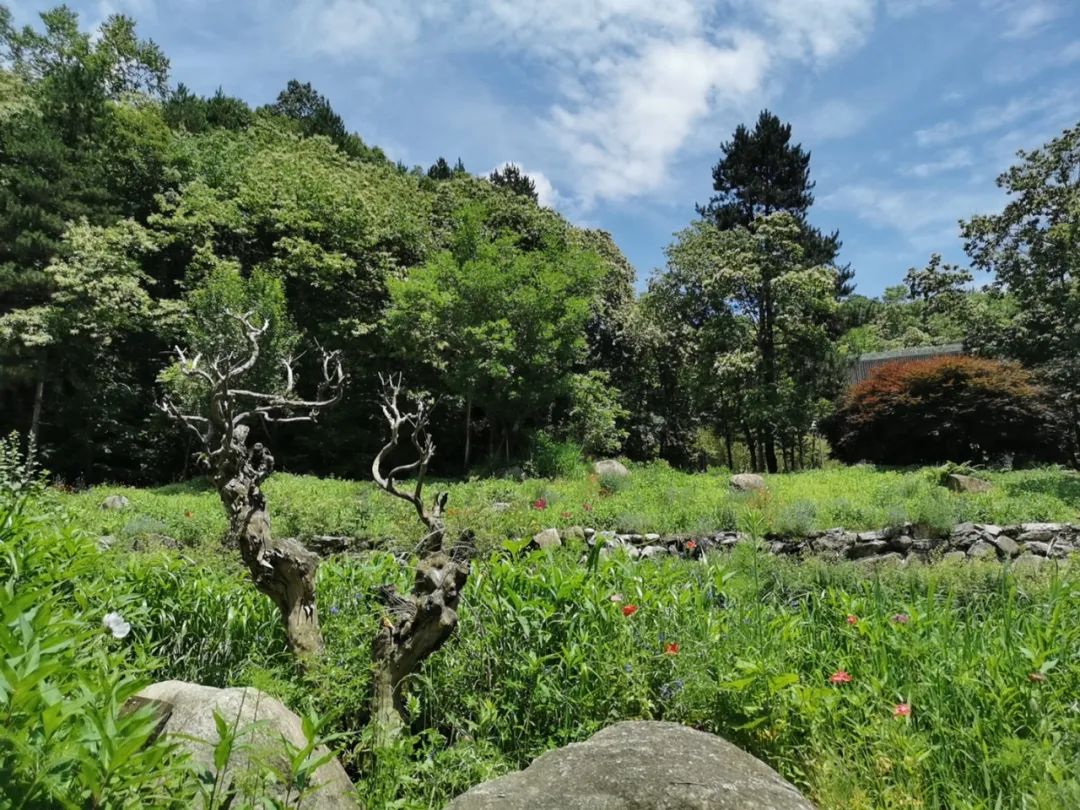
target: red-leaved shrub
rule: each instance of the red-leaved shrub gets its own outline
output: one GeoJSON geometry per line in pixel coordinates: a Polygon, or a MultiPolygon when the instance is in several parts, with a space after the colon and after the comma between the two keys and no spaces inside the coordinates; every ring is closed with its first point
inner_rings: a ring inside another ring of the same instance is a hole
{"type": "Polygon", "coordinates": [[[987,462],[1009,453],[1021,461],[1061,459],[1061,443],[1053,441],[1053,420],[1046,393],[1026,370],[1013,363],[963,356],[947,356],[891,363],[875,368],[867,379],[852,386],[842,397],[833,415],[822,425],[835,457],[848,462],[864,461],[892,465],[928,464],[955,461],[987,462]]]}

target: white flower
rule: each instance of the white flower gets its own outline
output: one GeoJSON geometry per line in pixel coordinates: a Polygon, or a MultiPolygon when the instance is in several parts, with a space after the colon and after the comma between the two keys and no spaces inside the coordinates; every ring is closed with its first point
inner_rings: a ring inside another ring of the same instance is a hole
{"type": "Polygon", "coordinates": [[[103,619],[103,625],[110,630],[114,638],[120,639],[124,638],[130,633],[131,625],[117,612],[109,612],[103,619]]]}

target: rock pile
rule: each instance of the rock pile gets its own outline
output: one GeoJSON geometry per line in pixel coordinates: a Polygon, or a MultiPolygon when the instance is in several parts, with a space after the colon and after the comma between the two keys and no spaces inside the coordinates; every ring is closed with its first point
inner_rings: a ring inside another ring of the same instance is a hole
{"type": "MultiPolygon", "coordinates": [[[[945,534],[935,533],[923,527],[910,524],[874,531],[854,532],[839,528],[813,532],[801,537],[766,534],[765,545],[773,555],[816,556],[832,560],[849,560],[868,565],[891,562],[979,559],[1016,560],[1025,564],[1030,560],[1064,559],[1074,552],[1080,552],[1080,525],[1060,523],[1029,523],[1007,526],[988,524],[961,523],[945,534]]],[[[702,535],[678,534],[599,532],[591,528],[572,527],[568,529],[545,529],[533,538],[533,547],[550,548],[584,539],[590,547],[602,541],[602,554],[621,547],[631,558],[642,559],[671,555],[693,558],[710,551],[725,550],[750,540],[749,536],[737,531],[723,531],[702,535]]]]}

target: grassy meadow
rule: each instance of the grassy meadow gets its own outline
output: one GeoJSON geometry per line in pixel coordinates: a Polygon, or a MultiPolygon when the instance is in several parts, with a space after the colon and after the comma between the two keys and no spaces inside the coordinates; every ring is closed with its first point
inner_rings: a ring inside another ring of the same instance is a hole
{"type": "MultiPolygon", "coordinates": [[[[450,493],[447,523],[452,533],[469,527],[485,547],[496,547],[507,538],[524,537],[548,527],[590,526],[597,529],[631,532],[700,533],[739,528],[751,512],[759,518],[763,532],[790,533],[841,526],[852,530],[875,529],[910,521],[942,529],[964,522],[1080,521],[1080,475],[1057,468],[985,473],[995,486],[991,493],[955,494],[936,484],[936,470],[883,470],[868,466],[839,467],[767,477],[767,493],[731,493],[726,469],[694,474],[678,471],[661,462],[633,467],[628,479],[600,479],[582,466],[564,478],[518,481],[494,478],[429,483],[427,492],[443,487],[450,493]]],[[[371,483],[276,474],[265,485],[276,534],[287,536],[342,535],[384,543],[389,548],[404,547],[416,538],[416,515],[407,505],[382,493],[371,483]]],[[[59,493],[60,502],[86,530],[119,538],[164,535],[191,546],[223,535],[227,524],[216,494],[205,480],[144,490],[118,487],[98,487],[76,493],[59,493]],[[130,498],[130,509],[103,512],[99,507],[106,495],[116,493],[130,498]]]]}
{"type": "MultiPolygon", "coordinates": [[[[898,808],[1060,808],[1080,806],[1080,567],[1066,562],[1020,573],[995,562],[944,563],[867,572],[854,565],[777,559],[752,544],[702,559],[634,562],[619,553],[585,566],[576,547],[512,554],[497,541],[549,525],[580,523],[623,529],[633,515],[641,528],[680,532],[727,522],[758,535],[796,519],[817,526],[871,527],[921,515],[1006,522],[1076,518],[1080,486],[1075,475],[1052,469],[994,474],[994,492],[956,496],[931,483],[930,472],[844,468],[770,478],[768,496],[731,496],[722,471],[690,476],[656,465],[635,470],[606,495],[588,474],[557,481],[476,481],[451,485],[452,525],[477,527],[486,541],[464,593],[457,632],[410,683],[409,710],[415,724],[394,750],[374,759],[366,727],[370,689],[370,646],[381,616],[374,589],[385,582],[406,588],[411,570],[385,551],[330,557],[319,568],[318,594],[327,653],[305,672],[287,652],[274,606],[253,588],[235,555],[217,544],[224,526],[215,494],[196,484],[147,490],[103,488],[80,493],[49,492],[18,507],[0,505],[0,606],[7,722],[0,730],[0,777],[42,791],[92,781],[107,796],[140,786],[136,804],[103,801],[100,806],[191,807],[200,780],[179,760],[168,760],[168,781],[161,783],[161,762],[115,755],[132,747],[112,740],[132,733],[116,713],[125,696],[147,681],[178,678],[216,686],[253,684],[308,717],[351,772],[365,808],[438,808],[471,785],[525,765],[547,749],[581,739],[622,718],[669,719],[721,734],[772,765],[824,810],[898,808]],[[178,550],[118,541],[104,551],[96,541],[102,532],[133,540],[159,531],[186,545],[178,550]],[[55,701],[76,706],[52,734],[37,733],[55,701]],[[130,634],[119,640],[101,628],[110,611],[130,622],[130,634]],[[106,493],[126,494],[132,506],[116,512],[98,508],[106,493]]],[[[407,543],[417,532],[406,509],[364,484],[275,474],[266,486],[278,532],[350,534],[407,543]]]]}

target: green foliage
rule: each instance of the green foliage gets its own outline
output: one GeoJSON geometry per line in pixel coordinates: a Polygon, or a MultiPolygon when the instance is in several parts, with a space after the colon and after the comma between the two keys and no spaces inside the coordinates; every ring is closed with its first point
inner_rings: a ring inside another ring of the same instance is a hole
{"type": "Polygon", "coordinates": [[[629,434],[622,425],[629,416],[629,411],[621,406],[619,392],[611,386],[609,373],[591,369],[587,374],[573,374],[570,379],[570,396],[572,405],[568,414],[568,430],[588,453],[600,456],[609,456],[619,453],[629,434]]]}
{"type": "MultiPolygon", "coordinates": [[[[650,718],[677,721],[722,734],[793,779],[819,807],[963,806],[1030,800],[1033,806],[1055,807],[1078,790],[1073,766],[1080,751],[1069,707],[1080,684],[1066,652],[1080,643],[1080,585],[1072,569],[1020,577],[997,563],[900,569],[869,576],[855,566],[784,562],[748,547],[702,562],[667,560],[638,564],[617,553],[584,566],[579,549],[507,559],[500,553],[479,560],[462,604],[459,630],[411,683],[408,700],[418,724],[393,753],[380,756],[370,768],[370,738],[352,733],[334,742],[371,807],[437,808],[474,783],[519,768],[549,748],[585,738],[618,718],[650,718]],[[910,718],[893,717],[898,703],[912,706],[910,718]],[[830,683],[838,669],[850,673],[851,683],[830,683]]],[[[217,564],[186,566],[186,577],[154,581],[152,572],[174,565],[163,556],[132,556],[120,587],[138,592],[148,583],[145,602],[168,607],[138,616],[137,625],[151,638],[166,640],[178,615],[197,617],[208,644],[230,649],[238,677],[320,714],[326,732],[355,732],[366,713],[370,671],[369,645],[382,613],[373,590],[385,581],[406,587],[407,571],[388,554],[326,560],[320,572],[320,610],[329,650],[320,665],[303,674],[285,657],[267,659],[254,627],[274,628],[265,600],[227,600],[248,590],[239,571],[225,574],[217,564]]],[[[882,499],[931,487],[924,477],[882,474],[882,499]]],[[[161,647],[169,675],[171,655],[179,656],[181,673],[197,663],[178,644],[161,647]]],[[[774,480],[806,479],[823,473],[805,473],[774,480]]],[[[1029,485],[1051,478],[1024,478],[1029,485]]]]}
{"type": "Polygon", "coordinates": [[[145,673],[153,665],[146,648],[132,647],[126,631],[113,629],[114,640],[101,620],[109,610],[125,606],[109,599],[109,590],[95,564],[96,549],[86,537],[56,525],[57,514],[39,514],[23,494],[5,490],[0,496],[0,711],[0,802],[6,806],[123,808],[146,806],[183,808],[193,802],[198,784],[171,743],[155,737],[157,718],[151,709],[124,710],[126,700],[146,683],[145,673]]]}
{"type": "Polygon", "coordinates": [[[977,267],[995,273],[995,285],[1016,299],[1018,309],[1012,327],[997,334],[983,332],[984,349],[1015,358],[1036,369],[1062,392],[1070,415],[1068,437],[1074,457],[1080,450],[1080,407],[1077,397],[1080,392],[1080,264],[1080,126],[1068,129],[1039,149],[1019,152],[1020,162],[999,177],[997,184],[1009,194],[1009,201],[999,214],[975,216],[961,225],[966,249],[977,267]]]}
{"type": "Polygon", "coordinates": [[[557,441],[544,431],[538,431],[533,437],[531,459],[531,472],[536,476],[545,478],[574,477],[581,473],[583,461],[582,445],[570,441],[557,441]]]}
{"type": "Polygon", "coordinates": [[[1024,461],[1060,459],[1060,448],[1053,439],[1051,410],[1044,391],[1036,386],[1030,374],[1016,365],[985,359],[945,356],[921,360],[889,363],[875,368],[869,378],[851,387],[823,427],[835,454],[839,459],[899,465],[951,461],[995,462],[1002,454],[1015,455],[1024,461]]]}

